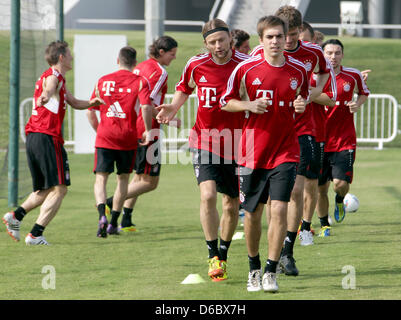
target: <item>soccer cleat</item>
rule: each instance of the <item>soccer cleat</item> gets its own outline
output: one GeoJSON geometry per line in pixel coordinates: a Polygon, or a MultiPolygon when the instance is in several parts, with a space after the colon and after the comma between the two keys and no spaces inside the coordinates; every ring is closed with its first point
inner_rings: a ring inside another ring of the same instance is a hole
{"type": "Polygon", "coordinates": [[[279,289],[277,282],[277,278],[276,273],[269,272],[265,272],[262,279],[262,287],[265,292],[277,292],[279,289]]]}
{"type": "Polygon", "coordinates": [[[100,220],[99,221],[98,229],[97,233],[97,237],[101,237],[106,238],[107,236],[107,230],[108,222],[105,216],[102,216],[100,220]]]}
{"type": "Polygon", "coordinates": [[[121,224],[118,229],[119,231],[124,233],[133,232],[137,232],[137,230],[134,224],[131,225],[126,227],[122,227],[121,224]]]}
{"type": "Polygon", "coordinates": [[[257,270],[253,270],[249,272],[248,276],[247,289],[248,292],[256,292],[262,290],[262,285],[261,276],[262,270],[258,269],[257,270]]]}
{"type": "Polygon", "coordinates": [[[318,237],[319,236],[320,237],[326,237],[330,236],[331,232],[331,227],[329,226],[324,226],[320,229],[318,237]]]}
{"type": "Polygon", "coordinates": [[[300,246],[306,246],[313,245],[314,243],[313,239],[313,235],[311,231],[303,230],[299,233],[300,246]]]}
{"type": "Polygon", "coordinates": [[[5,225],[6,225],[7,231],[7,232],[14,241],[20,241],[20,228],[21,222],[15,218],[14,212],[8,212],[3,216],[2,220],[5,225]]]}
{"type": "Polygon", "coordinates": [[[280,267],[282,270],[280,271],[284,271],[285,275],[298,276],[299,272],[295,264],[296,261],[295,260],[292,255],[282,255],[280,258],[279,263],[280,267]]]}
{"type": "Polygon", "coordinates": [[[227,262],[221,259],[220,264],[223,270],[223,274],[222,275],[213,277],[212,280],[214,282],[218,282],[223,281],[228,279],[227,268],[227,262]]]}
{"type": "Polygon", "coordinates": [[[25,241],[26,245],[50,245],[46,240],[44,236],[41,236],[35,237],[30,233],[26,236],[25,241]]]}
{"type": "Polygon", "coordinates": [[[343,203],[339,203],[335,202],[335,206],[334,215],[335,220],[339,223],[343,221],[345,217],[346,212],[345,207],[343,203]]]}
{"type": "Polygon", "coordinates": [[[217,256],[216,255],[215,257],[208,259],[209,268],[208,272],[208,276],[213,279],[215,277],[222,276],[224,275],[224,271],[221,262],[217,256]]]}
{"type": "Polygon", "coordinates": [[[111,224],[110,223],[107,227],[107,233],[110,235],[119,235],[118,227],[115,227],[111,224]]]}

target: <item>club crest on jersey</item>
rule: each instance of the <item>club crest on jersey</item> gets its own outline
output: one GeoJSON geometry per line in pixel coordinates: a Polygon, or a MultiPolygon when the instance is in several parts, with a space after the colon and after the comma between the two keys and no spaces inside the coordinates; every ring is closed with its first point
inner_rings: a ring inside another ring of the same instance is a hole
{"type": "Polygon", "coordinates": [[[308,72],[311,71],[312,67],[312,61],[308,60],[305,60],[304,63],[305,67],[308,72]]]}
{"type": "Polygon", "coordinates": [[[290,86],[292,90],[296,90],[298,86],[298,80],[295,78],[291,78],[290,81],[290,86]]]}
{"type": "Polygon", "coordinates": [[[345,92],[346,92],[350,91],[351,87],[351,86],[349,82],[345,82],[343,85],[343,88],[345,92]]]}

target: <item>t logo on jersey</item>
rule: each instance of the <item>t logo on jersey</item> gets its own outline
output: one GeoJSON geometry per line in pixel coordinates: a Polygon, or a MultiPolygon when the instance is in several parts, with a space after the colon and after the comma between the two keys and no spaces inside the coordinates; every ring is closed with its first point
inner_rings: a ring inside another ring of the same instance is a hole
{"type": "Polygon", "coordinates": [[[110,92],[114,92],[115,81],[104,81],[103,84],[102,91],[105,92],[104,96],[111,96],[110,92]]]}
{"type": "Polygon", "coordinates": [[[216,97],[217,90],[216,88],[206,87],[202,87],[201,89],[202,95],[200,98],[201,101],[205,101],[205,104],[202,106],[208,108],[212,108],[211,104],[210,106],[210,101],[215,102],[216,102],[217,98],[216,97]]]}
{"type": "MultiPolygon", "coordinates": [[[[269,99],[268,102],[269,105],[272,105],[273,95],[273,90],[262,90],[258,89],[256,92],[256,98],[265,98],[269,99]]],[[[267,110],[266,111],[267,113],[267,110]]]]}

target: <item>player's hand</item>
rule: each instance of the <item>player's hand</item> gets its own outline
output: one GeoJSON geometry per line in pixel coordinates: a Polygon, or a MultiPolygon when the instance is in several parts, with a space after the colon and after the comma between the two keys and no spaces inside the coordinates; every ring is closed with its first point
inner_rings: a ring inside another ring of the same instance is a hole
{"type": "Polygon", "coordinates": [[[368,78],[368,73],[372,71],[369,69],[362,71],[361,72],[364,82],[366,82],[368,78]]]}
{"type": "Polygon", "coordinates": [[[354,113],[358,111],[359,111],[359,110],[361,106],[356,103],[357,102],[352,101],[348,103],[347,104],[348,108],[349,106],[350,112],[350,113],[354,113]]]}
{"type": "Polygon", "coordinates": [[[38,107],[42,106],[49,102],[50,99],[46,96],[42,95],[37,99],[36,104],[38,107]]]}
{"type": "Polygon", "coordinates": [[[266,113],[266,107],[267,109],[269,99],[267,98],[260,98],[253,101],[250,101],[248,105],[248,111],[249,111],[256,114],[263,114],[265,111],[266,113]]]}
{"type": "Polygon", "coordinates": [[[305,110],[306,106],[306,102],[304,98],[300,95],[298,95],[296,99],[295,99],[293,103],[294,107],[296,113],[303,113],[305,110]]]}
{"type": "Polygon", "coordinates": [[[176,113],[176,111],[175,107],[171,104],[163,104],[161,105],[156,107],[156,111],[157,109],[159,111],[156,117],[157,121],[160,123],[164,124],[168,124],[174,117],[176,113]]]}
{"type": "Polygon", "coordinates": [[[151,141],[150,136],[150,131],[147,131],[145,130],[142,136],[142,140],[139,143],[140,146],[145,146],[149,145],[151,141]]]}
{"type": "Polygon", "coordinates": [[[175,117],[167,124],[170,126],[172,126],[178,128],[178,129],[181,128],[181,119],[176,117],[175,117]]]}
{"type": "Polygon", "coordinates": [[[89,101],[89,107],[97,106],[102,105],[106,104],[105,103],[101,98],[97,97],[94,98],[89,101]]]}

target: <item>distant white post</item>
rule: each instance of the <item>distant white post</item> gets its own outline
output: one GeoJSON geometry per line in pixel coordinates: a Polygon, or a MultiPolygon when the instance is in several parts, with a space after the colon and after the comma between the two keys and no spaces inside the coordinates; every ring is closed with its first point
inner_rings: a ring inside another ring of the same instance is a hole
{"type": "Polygon", "coordinates": [[[145,0],[145,35],[146,33],[145,50],[146,56],[148,59],[148,49],[155,39],[163,35],[164,33],[165,8],[165,0],[145,0]]]}

